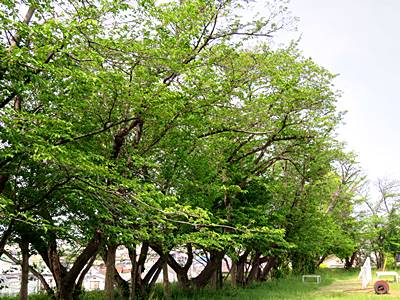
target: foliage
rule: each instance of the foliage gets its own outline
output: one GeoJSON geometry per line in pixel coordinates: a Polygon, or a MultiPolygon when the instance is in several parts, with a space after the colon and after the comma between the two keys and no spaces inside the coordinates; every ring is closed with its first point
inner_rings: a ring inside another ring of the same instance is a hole
{"type": "MultiPolygon", "coordinates": [[[[295,43],[274,51],[269,45],[270,36],[291,22],[285,0],[270,5],[270,17],[256,17],[248,23],[239,13],[248,6],[248,1],[114,1],[103,0],[89,3],[76,1],[1,2],[0,26],[5,29],[1,37],[0,90],[0,210],[4,245],[13,236],[27,237],[35,250],[40,253],[57,281],[58,297],[70,297],[79,274],[97,253],[111,245],[122,244],[134,249],[138,244],[149,245],[163,258],[172,250],[182,247],[211,254],[204,276],[192,280],[203,286],[211,280],[212,270],[225,254],[238,258],[245,253],[251,256],[254,270],[259,259],[279,259],[283,265],[290,259],[295,269],[314,268],[319,257],[331,253],[346,257],[355,246],[345,228],[355,219],[351,216],[357,187],[361,180],[359,174],[341,174],[338,166],[354,160],[335,139],[334,131],[343,116],[334,106],[340,94],[332,85],[334,75],[302,55],[295,43]],[[69,269],[59,259],[66,243],[76,258],[69,269]],[[27,9],[25,20],[18,19],[20,9],[27,9]]],[[[174,265],[183,272],[188,269],[174,265]]]]}

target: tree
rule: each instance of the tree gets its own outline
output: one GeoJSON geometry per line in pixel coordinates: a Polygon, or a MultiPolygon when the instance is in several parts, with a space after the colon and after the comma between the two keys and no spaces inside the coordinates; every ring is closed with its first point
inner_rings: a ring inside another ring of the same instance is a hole
{"type": "Polygon", "coordinates": [[[366,225],[364,230],[366,237],[366,248],[367,252],[373,253],[376,259],[376,264],[378,269],[383,268],[386,260],[386,251],[390,251],[393,256],[397,249],[396,245],[397,235],[394,231],[397,226],[398,218],[396,213],[399,199],[399,181],[391,179],[382,178],[377,180],[375,185],[378,191],[376,198],[370,198],[365,201],[368,210],[365,214],[365,219],[366,225]]]}

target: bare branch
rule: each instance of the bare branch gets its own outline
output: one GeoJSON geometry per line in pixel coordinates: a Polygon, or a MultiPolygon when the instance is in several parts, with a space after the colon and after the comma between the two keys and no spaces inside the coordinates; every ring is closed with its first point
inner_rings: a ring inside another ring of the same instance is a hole
{"type": "MultiPolygon", "coordinates": [[[[35,5],[34,7],[33,5],[29,7],[27,12],[24,18],[23,23],[28,24],[29,24],[36,10],[35,5]]],[[[11,45],[10,43],[10,48],[17,46],[19,46],[18,45],[20,41],[20,36],[17,32],[12,38],[11,45]]]]}

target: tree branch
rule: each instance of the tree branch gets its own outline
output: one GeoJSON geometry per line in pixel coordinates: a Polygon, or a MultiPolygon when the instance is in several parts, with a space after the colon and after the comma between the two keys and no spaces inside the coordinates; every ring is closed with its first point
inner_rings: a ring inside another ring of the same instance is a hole
{"type": "Polygon", "coordinates": [[[91,132],[83,134],[79,136],[73,137],[70,139],[63,139],[53,144],[56,145],[62,145],[70,142],[75,141],[89,137],[94,136],[98,134],[102,133],[114,127],[122,124],[128,122],[133,121],[139,119],[136,117],[131,117],[133,118],[124,119],[114,123],[109,123],[105,124],[103,128],[95,130],[91,132]]]}
{"type": "MultiPolygon", "coordinates": [[[[37,278],[39,279],[39,280],[42,284],[48,294],[52,294],[54,292],[46,281],[42,274],[35,269],[34,268],[33,266],[29,265],[29,269],[32,274],[37,278]]],[[[11,260],[16,264],[21,265],[21,261],[20,261],[17,259],[10,253],[6,251],[3,253],[11,260]]]]}

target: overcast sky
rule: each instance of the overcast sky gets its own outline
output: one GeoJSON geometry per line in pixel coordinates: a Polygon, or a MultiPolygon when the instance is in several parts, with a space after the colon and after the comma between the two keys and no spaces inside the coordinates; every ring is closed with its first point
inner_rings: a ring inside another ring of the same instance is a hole
{"type": "Polygon", "coordinates": [[[341,74],[335,81],[337,88],[343,91],[343,96],[339,102],[339,107],[348,111],[345,117],[345,124],[339,130],[339,139],[346,141],[349,150],[353,150],[357,153],[361,164],[371,181],[378,177],[400,178],[400,23],[400,0],[291,0],[289,7],[293,14],[299,18],[297,33],[292,33],[293,37],[301,35],[300,48],[304,54],[332,72],[341,74]]]}

